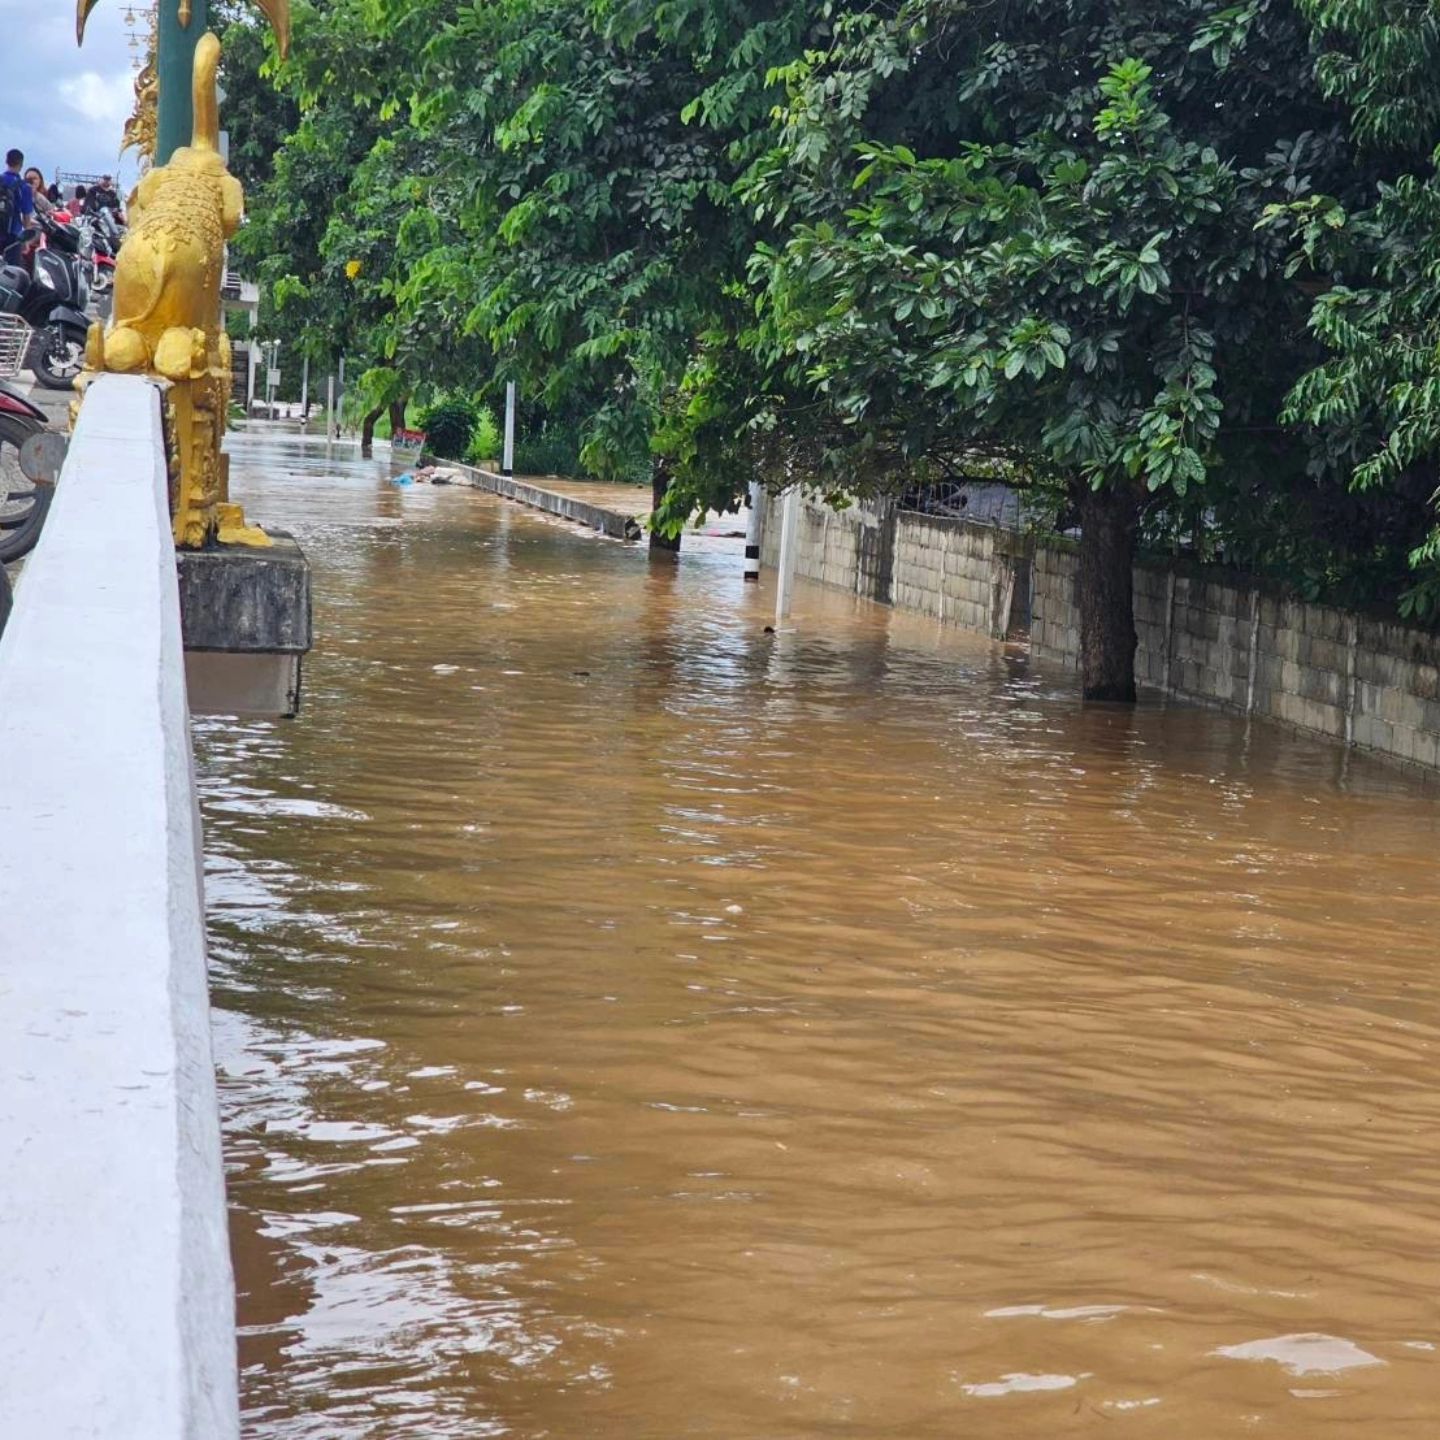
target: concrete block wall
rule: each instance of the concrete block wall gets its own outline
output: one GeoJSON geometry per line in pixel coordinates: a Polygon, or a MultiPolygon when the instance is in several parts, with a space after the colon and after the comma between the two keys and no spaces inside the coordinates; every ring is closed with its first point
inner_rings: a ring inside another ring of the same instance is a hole
{"type": "Polygon", "coordinates": [[[1032,579],[1030,640],[1032,651],[1072,668],[1079,668],[1079,614],[1076,593],[1078,562],[1074,550],[1058,546],[1038,545],[1032,563],[1032,579]]]}
{"type": "MultiPolygon", "coordinates": [[[[1433,768],[1440,768],[1440,635],[1285,596],[1248,577],[1231,572],[1146,561],[1135,569],[1136,673],[1140,682],[1171,693],[1275,720],[1346,743],[1433,768]]],[[[1075,593],[1076,556],[1073,547],[1062,544],[1036,547],[1031,648],[1041,657],[1077,668],[1079,656],[1079,619],[1075,593]]]]}
{"type": "MultiPolygon", "coordinates": [[[[874,531],[883,522],[880,513],[856,505],[839,511],[807,499],[799,508],[795,574],[801,578],[877,598],[866,581],[873,580],[862,561],[865,531],[874,531]]],[[[766,495],[762,499],[761,561],[772,568],[778,563],[781,525],[779,499],[766,495]]]]}
{"type": "Polygon", "coordinates": [[[904,513],[897,518],[892,603],[970,629],[989,633],[994,623],[998,578],[995,565],[995,529],[943,518],[904,513]]]}
{"type": "MultiPolygon", "coordinates": [[[[1287,597],[1249,577],[1224,569],[1146,560],[1135,568],[1136,677],[1142,685],[1282,722],[1319,735],[1440,769],[1440,635],[1287,597]]],[[[1037,656],[1075,669],[1079,664],[1078,556],[1074,541],[1056,540],[1028,548],[1023,536],[999,528],[869,505],[838,512],[811,501],[802,507],[797,558],[798,575],[981,632],[1003,635],[1009,622],[1008,584],[1024,585],[1023,560],[1028,555],[1031,649],[1037,656]]],[[[779,507],[771,500],[763,524],[762,562],[773,567],[779,559],[779,507]]]]}
{"type": "MultiPolygon", "coordinates": [[[[986,524],[898,511],[885,501],[862,504],[838,511],[808,498],[800,507],[796,552],[796,576],[935,617],[940,621],[987,633],[1003,632],[1007,621],[1016,559],[1029,553],[1022,537],[986,524]]],[[[778,565],[781,523],[779,500],[768,496],[762,507],[762,565],[778,565]]]]}

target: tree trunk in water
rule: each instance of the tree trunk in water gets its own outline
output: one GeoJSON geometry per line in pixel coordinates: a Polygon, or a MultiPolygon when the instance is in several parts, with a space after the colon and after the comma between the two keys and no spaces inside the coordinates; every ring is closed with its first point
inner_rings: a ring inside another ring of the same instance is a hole
{"type": "Polygon", "coordinates": [[[373,450],[373,438],[375,425],[382,412],[382,408],[378,407],[365,414],[362,424],[361,443],[361,456],[367,458],[371,457],[373,450]]]}
{"type": "MultiPolygon", "coordinates": [[[[658,510],[668,491],[670,483],[668,462],[662,459],[657,459],[652,470],[652,510],[658,510]]],[[[671,555],[678,553],[681,547],[681,539],[679,535],[673,537],[667,536],[652,528],[649,535],[649,548],[652,555],[657,553],[671,555]]]]}
{"type": "Polygon", "coordinates": [[[1133,704],[1136,699],[1134,663],[1137,644],[1133,605],[1133,569],[1138,497],[1129,486],[1092,490],[1087,484],[1077,497],[1081,529],[1078,584],[1083,699],[1133,704]]]}
{"type": "Polygon", "coordinates": [[[389,409],[392,437],[405,428],[405,423],[407,403],[407,397],[390,402],[389,409]]]}

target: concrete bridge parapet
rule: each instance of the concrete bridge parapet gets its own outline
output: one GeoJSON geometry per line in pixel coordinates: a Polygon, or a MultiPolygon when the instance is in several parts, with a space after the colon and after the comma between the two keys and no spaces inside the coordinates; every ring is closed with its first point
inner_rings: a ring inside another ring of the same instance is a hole
{"type": "Polygon", "coordinates": [[[18,1437],[105,1437],[110,1440],[233,1440],[238,1434],[234,1309],[206,982],[199,823],[193,779],[175,555],[171,535],[159,391],[140,377],[104,376],[90,386],[41,542],[29,560],[0,650],[0,1109],[0,1149],[7,1163],[0,1195],[0,1273],[6,1278],[0,1330],[7,1379],[0,1386],[0,1431],[18,1437]]]}

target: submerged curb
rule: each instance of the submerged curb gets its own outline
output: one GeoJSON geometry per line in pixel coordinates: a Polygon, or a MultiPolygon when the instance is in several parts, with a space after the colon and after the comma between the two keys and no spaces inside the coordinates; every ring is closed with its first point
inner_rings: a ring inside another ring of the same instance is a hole
{"type": "Polygon", "coordinates": [[[485,470],[446,462],[467,476],[471,485],[548,513],[567,519],[615,539],[625,541],[637,541],[643,537],[643,527],[634,515],[601,507],[567,495],[485,470]]]}

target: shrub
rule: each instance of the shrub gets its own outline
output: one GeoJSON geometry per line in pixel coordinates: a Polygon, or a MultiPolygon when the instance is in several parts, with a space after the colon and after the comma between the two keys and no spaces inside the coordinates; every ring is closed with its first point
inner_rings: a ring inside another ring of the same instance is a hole
{"type": "Polygon", "coordinates": [[[469,463],[477,465],[499,465],[503,441],[500,429],[492,412],[487,408],[481,408],[478,412],[466,456],[469,463]]]}
{"type": "Polygon", "coordinates": [[[452,459],[464,459],[469,449],[478,419],[477,411],[473,402],[462,396],[451,395],[442,398],[425,410],[419,418],[418,425],[427,435],[426,448],[438,457],[452,459]]]}

